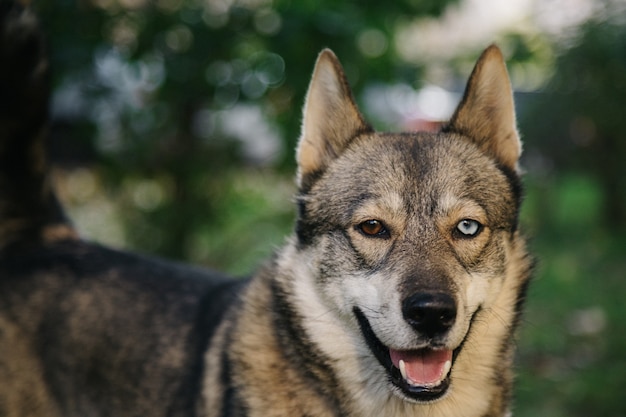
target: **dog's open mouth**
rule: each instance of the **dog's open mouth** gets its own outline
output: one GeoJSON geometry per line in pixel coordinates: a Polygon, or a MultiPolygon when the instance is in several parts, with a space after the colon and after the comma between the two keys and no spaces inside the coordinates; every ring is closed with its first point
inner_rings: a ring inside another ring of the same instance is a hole
{"type": "Polygon", "coordinates": [[[428,402],[441,398],[447,391],[450,384],[450,373],[454,360],[459,352],[455,350],[424,348],[416,350],[402,351],[388,348],[377,338],[364,314],[355,306],[354,312],[368,346],[377,359],[386,370],[391,382],[408,398],[420,402],[428,402]]]}
{"type": "Polygon", "coordinates": [[[438,390],[442,388],[442,384],[447,377],[451,369],[453,355],[451,350],[435,350],[426,348],[424,349],[409,351],[400,351],[389,349],[389,354],[394,368],[398,369],[403,380],[412,388],[425,389],[434,389],[438,390]]]}

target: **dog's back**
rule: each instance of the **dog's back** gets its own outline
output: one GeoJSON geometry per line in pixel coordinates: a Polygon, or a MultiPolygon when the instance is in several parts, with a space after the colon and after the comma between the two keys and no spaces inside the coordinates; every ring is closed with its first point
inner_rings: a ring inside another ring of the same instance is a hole
{"type": "Polygon", "coordinates": [[[6,366],[0,367],[0,380],[5,381],[0,392],[0,416],[57,416],[79,415],[102,416],[193,416],[201,384],[203,353],[212,335],[214,324],[225,311],[237,284],[208,276],[206,272],[124,253],[76,241],[64,241],[17,251],[4,251],[0,256],[0,356],[6,366]]]}
{"type": "Polygon", "coordinates": [[[0,359],[0,416],[195,416],[203,368],[203,353],[212,335],[214,323],[222,316],[240,283],[203,270],[112,250],[80,240],[64,216],[48,183],[43,152],[43,139],[47,120],[49,84],[44,46],[33,15],[18,6],[2,1],[0,5],[0,167],[0,359]]]}

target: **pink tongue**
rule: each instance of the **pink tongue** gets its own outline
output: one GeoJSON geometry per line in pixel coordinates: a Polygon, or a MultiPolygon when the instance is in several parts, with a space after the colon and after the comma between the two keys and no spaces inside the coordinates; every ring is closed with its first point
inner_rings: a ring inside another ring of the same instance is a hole
{"type": "Polygon", "coordinates": [[[390,349],[390,356],[393,364],[396,368],[400,368],[399,362],[403,359],[405,366],[406,376],[415,383],[421,385],[425,385],[438,383],[445,375],[443,375],[446,361],[452,361],[452,351],[448,350],[437,350],[425,349],[410,351],[399,351],[390,349]]]}

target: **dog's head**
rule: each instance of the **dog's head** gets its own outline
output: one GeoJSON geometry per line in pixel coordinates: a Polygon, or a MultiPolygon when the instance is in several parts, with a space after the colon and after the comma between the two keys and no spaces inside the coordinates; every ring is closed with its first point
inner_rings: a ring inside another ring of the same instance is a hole
{"type": "Polygon", "coordinates": [[[518,164],[521,148],[516,126],[512,91],[503,58],[498,48],[492,45],[479,59],[468,83],[465,94],[449,124],[437,133],[377,133],[365,122],[355,103],[340,64],[332,52],[326,49],[319,56],[306,99],[303,127],[298,149],[299,216],[296,231],[299,249],[314,256],[316,283],[326,302],[362,340],[368,354],[375,357],[385,371],[394,391],[409,401],[428,402],[442,397],[453,382],[455,360],[472,330],[473,320],[482,309],[490,308],[502,287],[507,259],[507,247],[515,235],[520,199],[518,164]]]}

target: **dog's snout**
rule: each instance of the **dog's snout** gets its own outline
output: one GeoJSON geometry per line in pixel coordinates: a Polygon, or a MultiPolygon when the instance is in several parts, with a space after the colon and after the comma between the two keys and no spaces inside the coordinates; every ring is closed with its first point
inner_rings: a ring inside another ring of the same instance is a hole
{"type": "Polygon", "coordinates": [[[455,301],[450,295],[440,292],[420,292],[412,295],[404,300],[402,307],[403,315],[406,321],[417,331],[431,338],[446,332],[451,328],[455,321],[457,309],[455,301]]]}

